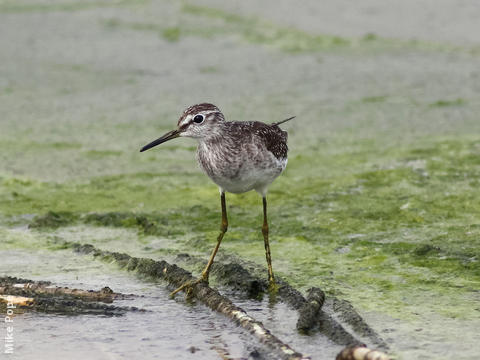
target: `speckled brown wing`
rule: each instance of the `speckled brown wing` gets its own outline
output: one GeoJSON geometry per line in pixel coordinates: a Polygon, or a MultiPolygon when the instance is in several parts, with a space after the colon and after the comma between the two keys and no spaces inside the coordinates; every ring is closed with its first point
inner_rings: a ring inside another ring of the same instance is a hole
{"type": "Polygon", "coordinates": [[[288,136],[287,132],[282,130],[276,125],[269,125],[259,122],[254,122],[253,127],[255,130],[255,134],[263,139],[267,149],[278,159],[286,159],[288,150],[287,141],[288,136]]]}

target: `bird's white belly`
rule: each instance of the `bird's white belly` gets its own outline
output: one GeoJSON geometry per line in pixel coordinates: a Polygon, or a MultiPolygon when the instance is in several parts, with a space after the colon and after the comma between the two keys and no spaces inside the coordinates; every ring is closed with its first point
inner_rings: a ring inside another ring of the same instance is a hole
{"type": "Polygon", "coordinates": [[[265,196],[268,187],[283,171],[285,168],[287,163],[287,159],[279,160],[275,159],[275,164],[270,164],[266,167],[256,166],[245,166],[234,176],[225,176],[219,175],[209,176],[219,187],[225,191],[233,193],[242,193],[255,190],[265,196]]]}
{"type": "Polygon", "coordinates": [[[235,193],[242,193],[254,190],[265,196],[268,187],[283,171],[286,167],[287,162],[287,158],[277,159],[270,151],[266,151],[263,147],[252,144],[228,148],[228,143],[219,144],[217,143],[207,147],[204,143],[200,143],[197,154],[200,166],[209,177],[215,183],[224,191],[235,193]]]}

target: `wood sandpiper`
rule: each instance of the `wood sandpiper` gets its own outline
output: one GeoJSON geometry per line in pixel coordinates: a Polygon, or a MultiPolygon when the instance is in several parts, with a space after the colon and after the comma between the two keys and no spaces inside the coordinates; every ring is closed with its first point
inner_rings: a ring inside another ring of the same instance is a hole
{"type": "MultiPolygon", "coordinates": [[[[183,113],[178,121],[177,129],[169,132],[143,147],[140,151],[142,152],[167,141],[179,137],[188,137],[197,139],[198,143],[197,152],[197,160],[201,168],[219,188],[220,193],[222,216],[221,226],[216,245],[205,268],[196,282],[204,281],[208,283],[209,272],[224,235],[227,231],[228,225],[225,197],[225,192],[242,193],[255,190],[263,197],[263,221],[262,232],[264,241],[268,270],[269,290],[276,290],[275,280],[271,262],[271,256],[269,242],[269,229],[267,219],[267,202],[266,197],[268,186],[285,170],[287,163],[287,132],[280,129],[279,125],[293,118],[270,124],[253,121],[244,122],[236,121],[226,121],[221,111],[213,104],[203,103],[188,107],[183,113]]],[[[190,289],[194,283],[185,283],[171,294],[173,295],[184,289],[190,289]]]]}

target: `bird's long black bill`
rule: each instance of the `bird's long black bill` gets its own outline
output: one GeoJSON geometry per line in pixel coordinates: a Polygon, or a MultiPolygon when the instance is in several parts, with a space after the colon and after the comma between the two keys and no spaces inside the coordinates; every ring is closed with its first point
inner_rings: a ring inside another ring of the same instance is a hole
{"type": "Polygon", "coordinates": [[[161,137],[144,146],[140,151],[141,152],[145,151],[149,149],[165,142],[172,139],[179,137],[179,133],[181,133],[177,130],[173,130],[165,134],[161,137]]]}

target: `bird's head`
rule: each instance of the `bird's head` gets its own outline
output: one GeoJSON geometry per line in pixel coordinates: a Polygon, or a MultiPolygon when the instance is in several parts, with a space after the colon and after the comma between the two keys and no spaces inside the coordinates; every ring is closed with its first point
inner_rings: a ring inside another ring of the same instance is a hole
{"type": "Polygon", "coordinates": [[[168,132],[159,138],[144,146],[140,151],[142,152],[167,141],[179,137],[187,137],[201,139],[211,136],[215,136],[219,129],[219,123],[225,121],[224,117],[220,110],[215,105],[207,103],[201,103],[188,107],[182,114],[178,121],[177,129],[168,132]]]}

